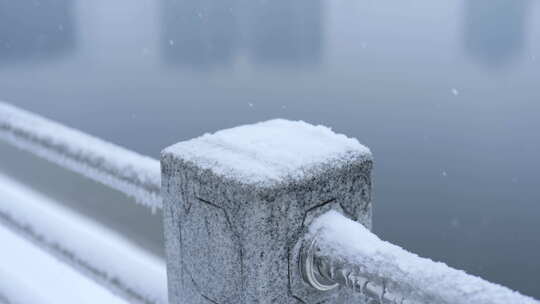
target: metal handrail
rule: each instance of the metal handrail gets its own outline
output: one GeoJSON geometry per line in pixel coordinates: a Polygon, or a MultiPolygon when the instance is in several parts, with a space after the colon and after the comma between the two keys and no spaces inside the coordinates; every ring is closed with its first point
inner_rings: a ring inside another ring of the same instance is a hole
{"type": "Polygon", "coordinates": [[[311,225],[310,232],[302,249],[301,260],[304,280],[316,289],[328,292],[340,286],[361,294],[373,303],[388,304],[406,304],[410,303],[427,304],[437,303],[442,304],[468,303],[475,304],[539,304],[537,300],[497,284],[492,283],[464,272],[416,255],[390,243],[381,240],[360,224],[349,219],[335,211],[330,211],[319,218],[311,225]]]}
{"type": "MultiPolygon", "coordinates": [[[[110,291],[131,303],[146,304],[166,304],[166,274],[165,263],[159,258],[132,244],[105,227],[58,204],[58,202],[7,176],[0,174],[0,226],[7,228],[22,238],[28,240],[34,245],[110,291]]],[[[6,250],[10,250],[9,245],[4,243],[6,250]]]]}
{"type": "Polygon", "coordinates": [[[158,160],[145,156],[63,125],[6,103],[0,102],[0,139],[29,152],[119,191],[135,199],[135,201],[153,209],[161,208],[161,198],[160,194],[161,182],[160,164],[158,160]]]}
{"type": "MultiPolygon", "coordinates": [[[[137,202],[154,210],[162,208],[161,195],[161,171],[159,161],[129,150],[6,103],[0,102],[0,139],[14,146],[31,153],[121,192],[132,198],[137,202]]],[[[165,303],[166,292],[149,292],[143,288],[138,289],[133,277],[126,279],[127,274],[122,274],[106,268],[95,261],[87,259],[76,248],[64,243],[64,238],[46,234],[49,226],[66,225],[67,231],[85,231],[92,230],[79,221],[70,221],[61,213],[53,213],[59,222],[52,224],[53,218],[49,222],[45,219],[37,220],[41,225],[36,224],[36,218],[29,216],[20,202],[6,202],[0,205],[0,223],[33,243],[72,267],[130,302],[148,304],[165,303]]],[[[138,265],[153,267],[151,271],[165,273],[165,269],[139,260],[142,254],[137,251],[130,255],[131,260],[137,261],[138,265]]],[[[163,284],[162,289],[166,290],[166,284],[162,277],[153,273],[152,278],[159,277],[152,284],[163,284]]],[[[54,206],[43,198],[39,206],[54,206]]],[[[109,239],[104,238],[99,242],[108,242],[109,239]]],[[[32,203],[37,198],[31,198],[32,203]]]]}
{"type": "MultiPolygon", "coordinates": [[[[310,228],[300,254],[302,276],[305,282],[320,292],[332,292],[345,288],[359,293],[365,297],[368,303],[395,304],[417,303],[421,304],[442,303],[505,304],[509,303],[540,304],[536,300],[502,286],[488,282],[480,278],[418,256],[392,244],[382,241],[359,223],[349,220],[334,210],[316,219],[310,228]]],[[[161,187],[161,171],[159,161],[134,152],[5,103],[0,102],[0,139],[119,191],[133,198],[138,202],[153,209],[162,208],[161,187]]],[[[0,221],[33,241],[53,254],[63,259],[99,280],[106,281],[107,275],[99,273],[100,269],[79,262],[76,255],[32,229],[28,222],[20,221],[6,212],[0,212],[0,221]]],[[[115,282],[114,288],[124,293],[124,297],[136,302],[147,303],[156,302],[138,293],[135,288],[115,282]]],[[[172,271],[176,271],[175,265],[168,261],[172,271]]],[[[175,242],[165,245],[175,249],[175,242]]]]}

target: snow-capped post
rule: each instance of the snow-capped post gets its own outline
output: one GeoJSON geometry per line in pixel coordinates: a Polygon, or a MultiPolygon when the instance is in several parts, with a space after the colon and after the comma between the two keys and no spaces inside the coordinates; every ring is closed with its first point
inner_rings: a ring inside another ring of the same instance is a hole
{"type": "Polygon", "coordinates": [[[336,133],[325,127],[284,120],[273,120],[225,130],[173,145],[162,152],[162,188],[168,279],[169,300],[170,304],[229,303],[249,304],[256,303],[319,303],[333,297],[336,304],[357,297],[345,289],[335,289],[329,292],[318,291],[306,283],[302,277],[299,260],[304,233],[313,219],[330,210],[336,210],[369,228],[371,224],[371,177],[372,159],[370,151],[356,140],[336,133]]]}

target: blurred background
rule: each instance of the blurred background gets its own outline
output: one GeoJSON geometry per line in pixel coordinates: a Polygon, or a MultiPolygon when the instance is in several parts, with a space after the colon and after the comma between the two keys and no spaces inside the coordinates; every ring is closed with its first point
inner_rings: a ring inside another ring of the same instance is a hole
{"type": "MultiPolygon", "coordinates": [[[[447,1],[315,0],[0,0],[0,99],[157,159],[163,147],[212,131],[278,117],[331,126],[335,131],[355,137],[372,150],[376,159],[374,178],[374,230],[380,237],[415,252],[540,298],[540,160],[540,4],[533,0],[451,0],[447,1]]],[[[91,216],[158,256],[164,255],[160,213],[151,214],[114,191],[0,143],[0,170],[86,215],[91,216]]]]}

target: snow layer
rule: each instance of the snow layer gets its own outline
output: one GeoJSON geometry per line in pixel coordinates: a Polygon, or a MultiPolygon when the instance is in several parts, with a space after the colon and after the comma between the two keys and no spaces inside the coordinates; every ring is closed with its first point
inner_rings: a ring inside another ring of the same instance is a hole
{"type": "Polygon", "coordinates": [[[0,225],[0,242],[1,246],[0,258],[2,262],[0,266],[0,304],[2,301],[12,304],[92,304],[99,303],[124,304],[128,303],[79,273],[5,228],[0,225]]]}
{"type": "MultiPolygon", "coordinates": [[[[161,260],[150,255],[109,230],[80,215],[63,208],[50,199],[5,176],[0,174],[0,223],[5,225],[63,261],[112,291],[134,303],[167,303],[167,284],[165,263],[161,260]]],[[[0,259],[3,259],[9,246],[5,245],[4,241],[0,236],[0,259]]]]}
{"type": "Polygon", "coordinates": [[[10,256],[19,252],[26,254],[30,253],[30,250],[20,250],[24,245],[23,240],[17,238],[11,233],[1,226],[0,227],[0,244],[5,247],[0,256],[5,263],[0,265],[0,303],[5,304],[47,304],[52,303],[45,300],[31,288],[21,281],[18,277],[24,274],[32,277],[32,273],[28,271],[28,267],[25,264],[21,270],[14,269],[15,264],[21,261],[20,259],[11,259],[10,256]]]}
{"type": "Polygon", "coordinates": [[[488,282],[480,278],[449,267],[443,263],[437,262],[418,256],[390,243],[381,240],[360,224],[348,219],[335,211],[330,211],[314,221],[310,228],[310,235],[318,237],[318,242],[322,255],[338,262],[357,266],[363,274],[371,279],[378,278],[385,281],[391,292],[397,292],[406,298],[406,302],[452,304],[457,303],[480,304],[539,304],[536,300],[497,284],[488,282]]]}
{"type": "Polygon", "coordinates": [[[331,129],[323,126],[315,126],[302,121],[291,121],[279,119],[227,129],[177,144],[164,150],[163,154],[178,158],[184,161],[191,162],[204,169],[208,169],[218,175],[227,177],[248,184],[273,184],[289,178],[300,180],[311,174],[315,174],[328,166],[335,167],[348,164],[359,159],[371,159],[371,153],[368,148],[362,145],[355,139],[334,133],[331,129]]]}
{"type": "Polygon", "coordinates": [[[22,149],[30,152],[101,183],[105,184],[134,198],[138,202],[152,208],[161,208],[160,187],[161,174],[159,161],[136,153],[73,129],[0,101],[0,138],[22,149]]]}

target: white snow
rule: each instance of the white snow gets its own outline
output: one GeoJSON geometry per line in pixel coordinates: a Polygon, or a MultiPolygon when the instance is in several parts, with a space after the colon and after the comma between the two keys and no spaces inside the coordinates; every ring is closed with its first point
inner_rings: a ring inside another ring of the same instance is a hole
{"type": "Polygon", "coordinates": [[[314,221],[310,228],[311,236],[317,235],[319,246],[323,255],[332,257],[354,265],[358,265],[363,272],[379,278],[385,278],[390,290],[398,290],[411,302],[417,301],[421,303],[442,303],[507,304],[539,304],[536,300],[497,284],[488,282],[478,277],[470,275],[462,271],[451,268],[443,263],[420,257],[388,242],[383,241],[360,224],[348,219],[336,211],[330,211],[314,221]]]}
{"type": "MultiPolygon", "coordinates": [[[[7,262],[4,264],[0,265],[0,303],[5,304],[47,304],[52,303],[46,301],[40,296],[36,294],[36,291],[27,286],[16,277],[19,274],[28,273],[26,266],[24,266],[23,271],[14,269],[14,275],[10,271],[8,274],[7,266],[1,266],[6,264],[12,268],[13,262],[8,259],[8,254],[22,251],[16,247],[19,243],[24,241],[20,239],[11,240],[8,238],[13,236],[6,229],[0,226],[0,239],[2,244],[5,244],[8,249],[4,249],[3,253],[0,257],[7,262]]],[[[19,260],[15,260],[16,263],[19,260]]]]}
{"type": "Polygon", "coordinates": [[[1,246],[0,257],[1,261],[0,266],[0,302],[5,301],[12,304],[92,304],[99,303],[124,304],[128,303],[89,279],[81,275],[73,269],[59,261],[0,225],[0,242],[1,246]]]}
{"type": "MultiPolygon", "coordinates": [[[[120,236],[88,219],[62,207],[49,198],[5,176],[0,173],[0,224],[6,225],[58,258],[113,291],[131,300],[138,298],[143,299],[145,303],[167,303],[167,286],[165,262],[151,255],[128,242],[120,236]]],[[[0,259],[4,262],[4,257],[9,248],[4,239],[0,236],[0,259]]],[[[98,301],[94,303],[108,303],[98,301]]]]}
{"type": "Polygon", "coordinates": [[[315,126],[302,121],[291,121],[279,119],[227,129],[177,144],[164,150],[163,153],[193,163],[202,168],[211,170],[216,174],[227,177],[248,184],[274,184],[288,178],[299,180],[310,174],[317,174],[318,170],[326,166],[338,167],[359,159],[371,159],[371,153],[368,148],[360,144],[358,140],[334,133],[331,129],[321,125],[315,126]]]}
{"type": "Polygon", "coordinates": [[[136,201],[154,209],[161,208],[160,187],[161,174],[159,161],[136,153],[73,129],[0,101],[0,138],[20,148],[113,188],[133,197],[136,201]]]}

